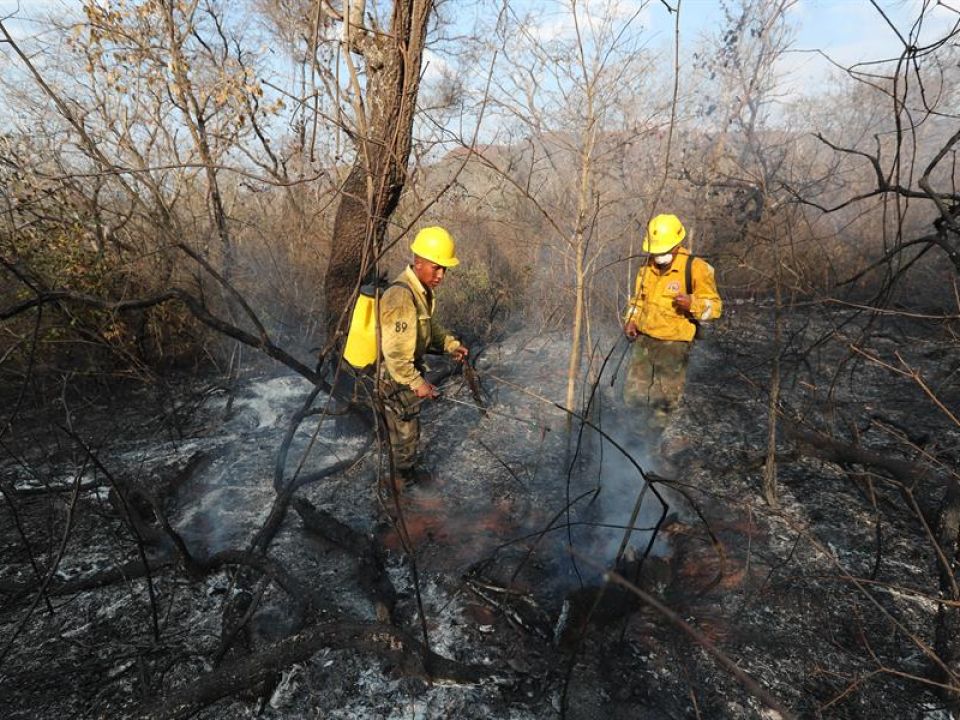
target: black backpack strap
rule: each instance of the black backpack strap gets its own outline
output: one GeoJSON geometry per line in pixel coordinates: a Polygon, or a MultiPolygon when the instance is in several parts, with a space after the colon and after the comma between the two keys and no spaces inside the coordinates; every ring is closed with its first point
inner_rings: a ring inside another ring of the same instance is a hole
{"type": "MultiPolygon", "coordinates": [[[[685,294],[691,295],[693,290],[692,271],[692,267],[694,262],[698,257],[692,254],[688,256],[685,268],[685,294]]],[[[699,337],[701,333],[701,323],[696,319],[692,317],[689,318],[696,328],[695,338],[699,337]]]]}
{"type": "Polygon", "coordinates": [[[685,268],[685,294],[690,295],[693,289],[692,282],[692,267],[693,263],[698,257],[692,254],[688,256],[685,268]]]}

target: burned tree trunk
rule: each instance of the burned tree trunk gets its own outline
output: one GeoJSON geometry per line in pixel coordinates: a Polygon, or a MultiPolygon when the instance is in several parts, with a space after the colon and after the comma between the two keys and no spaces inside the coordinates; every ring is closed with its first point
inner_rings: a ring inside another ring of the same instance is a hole
{"type": "MultiPolygon", "coordinates": [[[[389,217],[396,208],[404,183],[412,139],[412,126],[420,80],[421,64],[427,25],[433,5],[433,0],[398,0],[394,3],[390,32],[367,32],[363,27],[346,25],[345,36],[350,50],[364,57],[367,77],[366,93],[363,103],[358,103],[357,133],[355,137],[356,157],[342,188],[342,197],[335,217],[331,255],[325,279],[325,311],[328,340],[332,340],[345,326],[344,317],[360,278],[371,274],[383,243],[389,217]]],[[[356,19],[363,13],[351,13],[356,19]]]]}

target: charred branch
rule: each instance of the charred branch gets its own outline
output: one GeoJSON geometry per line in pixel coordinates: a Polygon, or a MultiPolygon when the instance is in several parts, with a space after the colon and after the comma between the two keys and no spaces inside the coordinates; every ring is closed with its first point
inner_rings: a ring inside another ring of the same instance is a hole
{"type": "Polygon", "coordinates": [[[356,556],[358,564],[357,570],[360,587],[376,606],[378,618],[383,622],[393,622],[393,615],[397,600],[397,593],[386,571],[382,550],[367,536],[354,530],[329,514],[316,509],[310,502],[302,498],[296,498],[294,502],[294,507],[301,518],[307,531],[317,535],[341,549],[356,556]]]}
{"type": "Polygon", "coordinates": [[[779,700],[745,672],[730,658],[708,638],[656,598],[615,573],[608,573],[607,578],[609,582],[626,589],[660,614],[716,660],[720,666],[741,684],[749,692],[770,708],[774,710],[785,720],[791,720],[797,716],[789,712],[779,700]]]}
{"type": "Polygon", "coordinates": [[[201,564],[205,572],[214,572],[230,565],[244,566],[272,580],[285,590],[299,608],[300,612],[308,612],[315,607],[314,595],[307,587],[285,569],[282,564],[275,560],[262,555],[252,554],[239,550],[228,550],[216,554],[208,561],[201,564]]]}
{"type": "Polygon", "coordinates": [[[960,599],[960,584],[957,579],[960,565],[960,481],[955,477],[948,478],[943,499],[939,508],[923,508],[911,490],[930,477],[924,468],[913,463],[880,455],[860,447],[847,444],[785,423],[785,433],[796,441],[799,450],[828,461],[843,464],[855,464],[878,468],[894,478],[911,511],[915,513],[928,534],[935,553],[939,570],[939,596],[953,602],[938,604],[934,649],[938,657],[932,672],[941,679],[942,693],[954,707],[960,707],[960,693],[952,683],[960,674],[960,610],[955,602],[960,599]]]}
{"type": "MultiPolygon", "coordinates": [[[[43,575],[36,558],[34,550],[21,520],[13,494],[12,490],[8,488],[6,483],[0,482],[0,494],[2,494],[9,508],[20,539],[28,556],[35,577],[38,583],[43,583],[43,575]]],[[[48,612],[52,614],[53,607],[50,601],[48,593],[44,592],[44,599],[48,612]]],[[[3,592],[1,584],[0,586],[0,592],[3,592]]]]}
{"type": "Polygon", "coordinates": [[[8,632],[8,638],[0,653],[0,665],[13,647],[16,640],[42,599],[47,599],[50,584],[64,556],[74,525],[82,469],[76,476],[74,482],[74,491],[71,496],[67,512],[67,517],[56,554],[31,605],[21,618],[12,631],[8,632]]]}
{"type": "Polygon", "coordinates": [[[325,623],[278,643],[264,651],[238,662],[222,667],[189,686],[171,690],[157,707],[139,709],[131,716],[147,720],[170,720],[189,717],[218,700],[235,695],[264,682],[268,682],[275,673],[295,663],[306,661],[323,647],[351,648],[373,654],[400,674],[425,680],[472,684],[491,676],[491,670],[482,666],[463,664],[424,650],[422,645],[405,632],[389,625],[376,623],[357,623],[344,621],[325,623]]]}
{"type": "MultiPolygon", "coordinates": [[[[783,423],[783,430],[786,436],[794,440],[800,453],[810,455],[826,461],[842,465],[864,465],[882,470],[898,482],[900,488],[908,490],[914,488],[929,477],[923,467],[908,461],[881,455],[862,447],[842,442],[830,437],[803,429],[793,423],[783,423]]],[[[934,523],[936,514],[934,508],[924,507],[921,512],[927,522],[934,523]]]]}
{"type": "MultiPolygon", "coordinates": [[[[960,567],[960,483],[955,480],[950,483],[941,506],[937,529],[937,541],[945,554],[947,562],[940,565],[939,588],[942,597],[955,601],[960,600],[957,592],[958,574],[960,567]]],[[[947,685],[953,677],[960,677],[960,605],[941,603],[938,608],[934,648],[948,670],[940,674],[940,681],[947,685]]],[[[960,708],[960,687],[951,691],[945,691],[943,695],[955,712],[960,708]]]]}
{"type": "Polygon", "coordinates": [[[549,618],[528,593],[499,585],[484,577],[476,571],[463,578],[464,586],[488,606],[499,613],[515,628],[537,636],[545,640],[550,639],[549,618]]]}
{"type": "MultiPolygon", "coordinates": [[[[67,580],[58,580],[50,582],[45,589],[45,593],[51,597],[66,596],[103,588],[122,582],[134,580],[145,576],[149,570],[139,558],[120,565],[67,580]]],[[[8,596],[4,604],[12,608],[24,599],[25,595],[37,589],[37,583],[2,580],[0,584],[0,593],[8,596]]],[[[150,560],[150,571],[155,572],[170,565],[172,561],[168,556],[150,560]]]]}
{"type": "MultiPolygon", "coordinates": [[[[336,474],[356,464],[369,448],[372,438],[362,446],[354,458],[336,463],[332,467],[313,473],[299,474],[299,470],[288,481],[284,475],[287,457],[293,437],[303,420],[311,414],[311,409],[321,389],[318,384],[310,392],[299,410],[291,419],[278,453],[273,481],[277,496],[266,520],[252,541],[247,552],[237,554],[239,564],[244,565],[234,578],[236,592],[223,608],[221,646],[217,653],[218,663],[235,647],[235,654],[249,649],[247,627],[255,612],[265,589],[262,581],[263,571],[256,573],[256,564],[266,561],[265,554],[286,516],[290,504],[297,490],[304,485],[336,474]],[[243,648],[236,648],[235,644],[239,638],[243,648]]],[[[288,583],[284,586],[292,595],[296,603],[295,628],[301,627],[311,607],[306,591],[294,589],[294,578],[285,576],[288,583]]],[[[388,606],[392,614],[393,604],[388,606]]]]}

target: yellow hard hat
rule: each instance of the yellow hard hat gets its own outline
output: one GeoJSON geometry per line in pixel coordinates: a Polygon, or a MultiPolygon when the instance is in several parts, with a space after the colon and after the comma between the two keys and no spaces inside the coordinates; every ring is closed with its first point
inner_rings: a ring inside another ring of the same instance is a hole
{"type": "Polygon", "coordinates": [[[411,251],[418,256],[447,268],[457,266],[459,261],[455,254],[455,243],[453,238],[447,230],[437,225],[420,229],[410,247],[411,251]]]}
{"type": "Polygon", "coordinates": [[[643,251],[656,255],[666,253],[680,243],[685,238],[685,228],[679,219],[674,214],[659,214],[650,221],[642,246],[643,251]]]}

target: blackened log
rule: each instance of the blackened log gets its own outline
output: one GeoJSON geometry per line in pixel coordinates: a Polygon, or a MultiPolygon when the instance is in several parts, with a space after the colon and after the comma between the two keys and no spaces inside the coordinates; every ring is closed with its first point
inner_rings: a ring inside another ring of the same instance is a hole
{"type": "Polygon", "coordinates": [[[130,716],[146,720],[172,720],[188,717],[218,700],[236,695],[271,679],[277,672],[293,664],[306,661],[322,648],[352,648],[374,654],[399,674],[426,680],[473,684],[491,675],[491,671],[481,666],[463,664],[424,650],[422,645],[406,633],[390,625],[375,623],[331,622],[319,625],[282,641],[257,654],[221,667],[188,686],[171,689],[158,706],[138,709],[130,716]]]}
{"type": "Polygon", "coordinates": [[[225,550],[216,554],[207,562],[202,564],[205,571],[210,572],[218,571],[227,565],[233,564],[243,566],[255,571],[258,576],[267,576],[287,592],[296,604],[301,607],[303,612],[309,612],[314,606],[314,597],[310,590],[286,570],[282,564],[275,560],[259,554],[240,550],[225,550]]]}
{"type": "MultiPolygon", "coordinates": [[[[231,581],[231,591],[222,608],[220,642],[215,656],[214,665],[219,666],[225,661],[236,663],[250,653],[252,649],[249,622],[258,607],[266,586],[259,582],[259,576],[249,566],[241,565],[234,574],[231,581]],[[260,583],[259,591],[255,588],[260,583]]],[[[270,676],[269,681],[273,681],[275,676],[270,676]]]]}
{"type": "MultiPolygon", "coordinates": [[[[64,596],[101,588],[123,581],[127,581],[145,576],[148,570],[139,559],[105,570],[62,581],[53,580],[45,590],[49,596],[64,596]]],[[[11,595],[4,603],[9,606],[23,600],[26,594],[35,590],[39,584],[35,582],[23,583],[7,581],[0,581],[0,593],[11,595]]],[[[150,571],[154,572],[171,564],[169,557],[150,561],[150,571]]]]}
{"type": "Polygon", "coordinates": [[[397,594],[386,570],[382,550],[367,536],[349,527],[332,516],[317,509],[308,501],[302,498],[294,499],[294,507],[301,518],[307,531],[318,535],[327,541],[357,557],[358,565],[358,581],[362,590],[372,601],[376,607],[378,619],[384,622],[393,622],[397,594]]]}
{"type": "Polygon", "coordinates": [[[216,654],[218,664],[239,641],[236,652],[245,653],[251,651],[248,623],[256,611],[265,586],[261,585],[262,578],[267,578],[277,583],[289,595],[293,602],[292,625],[297,630],[302,627],[307,617],[317,606],[312,592],[291,574],[278,562],[258,553],[236,550],[227,550],[219,553],[203,565],[203,571],[209,572],[219,569],[226,565],[238,565],[239,569],[233,577],[234,592],[225,604],[222,614],[221,644],[216,654]],[[260,584],[261,590],[254,590],[260,584]]]}
{"type": "MultiPolygon", "coordinates": [[[[317,608],[313,593],[284,569],[282,565],[262,555],[250,554],[242,550],[227,550],[218,553],[207,561],[195,563],[199,573],[194,579],[219,571],[230,565],[246,566],[269,577],[288,593],[298,608],[305,613],[317,608]]],[[[119,582],[137,579],[146,576],[147,569],[141,560],[135,560],[97,572],[87,574],[67,580],[52,580],[46,591],[51,596],[65,596],[110,586],[119,582]]],[[[10,596],[4,600],[6,605],[11,606],[23,600],[24,596],[38,589],[38,582],[23,582],[0,580],[0,593],[10,596]]],[[[154,572],[172,565],[174,561],[170,556],[166,555],[150,560],[150,571],[154,572]]]]}
{"type": "MultiPolygon", "coordinates": [[[[799,452],[836,464],[855,464],[867,466],[882,470],[902,485],[903,490],[907,492],[929,478],[927,470],[921,465],[908,461],[881,455],[859,446],[848,444],[818,433],[804,430],[790,423],[784,423],[783,428],[785,435],[796,441],[799,452]]],[[[916,503],[928,524],[935,525],[937,513],[935,509],[925,505],[910,492],[908,504],[916,503]]]]}
{"type": "Polygon", "coordinates": [[[815,450],[813,455],[822,459],[839,464],[850,463],[871,466],[884,470],[898,480],[908,485],[913,485],[927,476],[921,467],[909,461],[887,457],[858,446],[845,443],[821,434],[804,430],[790,423],[784,423],[784,433],[798,443],[798,450],[806,446],[815,450]]]}
{"type": "MultiPolygon", "coordinates": [[[[954,601],[960,600],[958,589],[958,568],[960,564],[960,482],[954,477],[948,478],[944,498],[939,509],[923,507],[910,489],[928,479],[927,472],[922,466],[906,461],[879,455],[863,448],[843,443],[825,436],[785,425],[786,433],[797,441],[801,452],[805,447],[814,448],[813,456],[837,463],[853,463],[881,469],[898,481],[908,504],[922,515],[921,519],[933,530],[939,569],[939,587],[942,598],[954,601]]],[[[944,684],[956,689],[943,691],[946,700],[954,711],[960,711],[960,674],[960,610],[955,606],[941,603],[938,610],[934,649],[941,663],[937,663],[934,672],[944,684]]]]}

